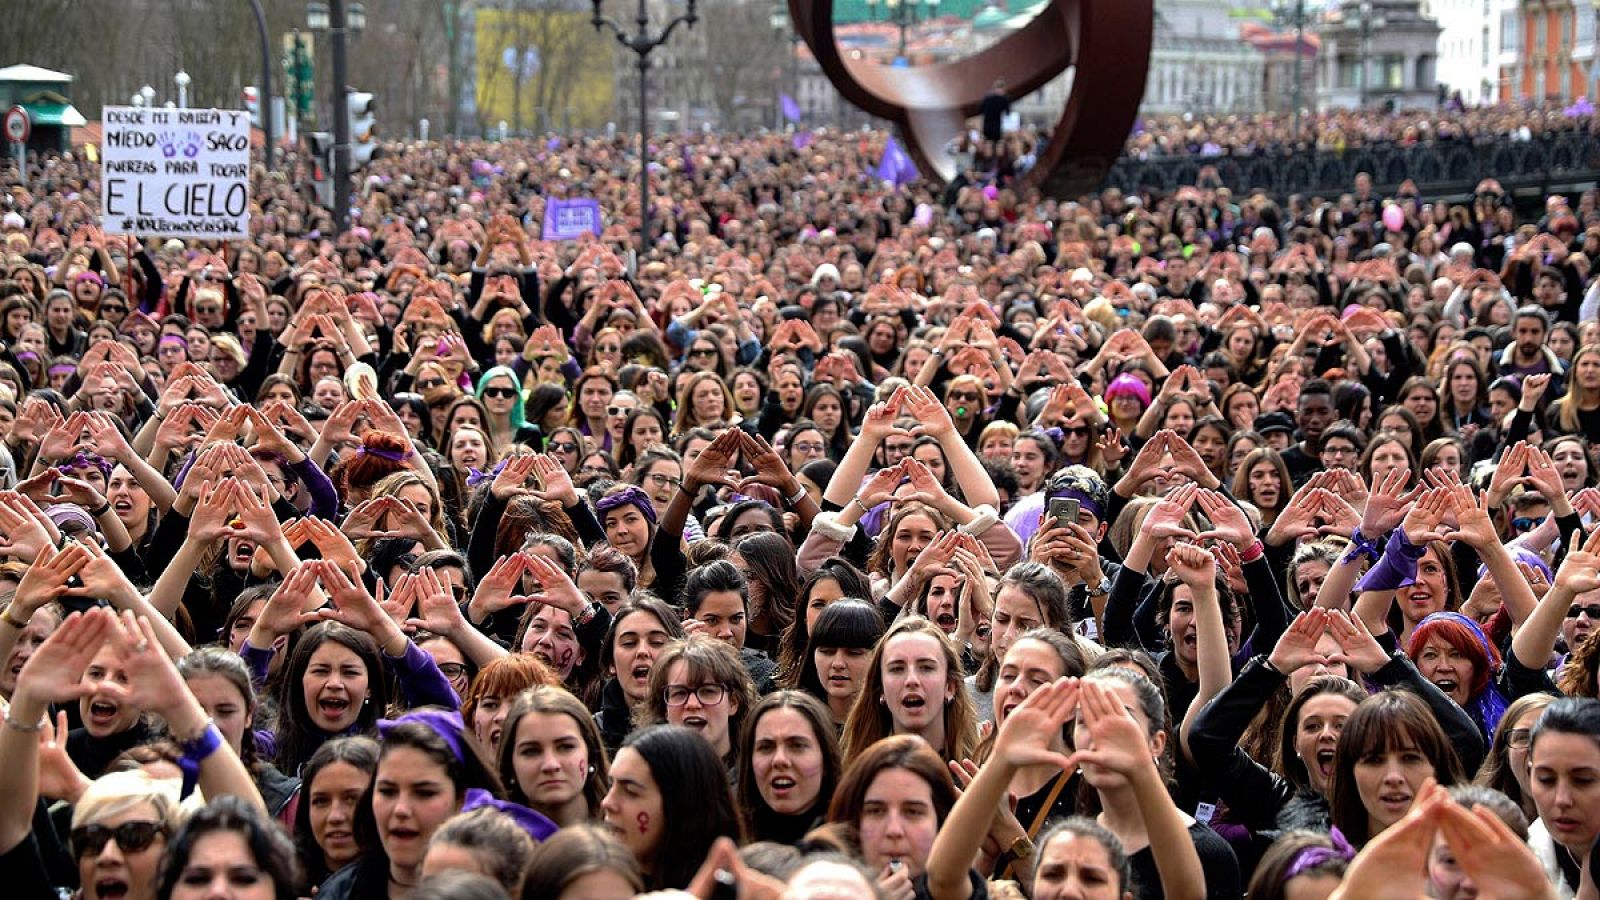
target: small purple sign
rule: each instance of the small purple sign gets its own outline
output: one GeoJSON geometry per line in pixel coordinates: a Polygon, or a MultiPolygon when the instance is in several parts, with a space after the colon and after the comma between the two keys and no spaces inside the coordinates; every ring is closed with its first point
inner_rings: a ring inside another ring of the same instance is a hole
{"type": "Polygon", "coordinates": [[[543,220],[542,239],[549,241],[575,240],[585,233],[591,233],[598,236],[602,233],[603,225],[600,204],[594,198],[580,198],[565,200],[552,198],[547,201],[543,220]]]}

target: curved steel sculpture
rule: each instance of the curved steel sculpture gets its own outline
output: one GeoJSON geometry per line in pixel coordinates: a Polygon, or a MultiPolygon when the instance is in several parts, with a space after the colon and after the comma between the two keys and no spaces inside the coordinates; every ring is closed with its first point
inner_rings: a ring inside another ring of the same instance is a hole
{"type": "Polygon", "coordinates": [[[833,20],[834,0],[788,0],[791,18],[822,69],[845,98],[868,113],[895,122],[924,177],[946,182],[955,176],[955,162],[946,145],[966,129],[966,120],[978,114],[981,100],[999,78],[1005,80],[1007,95],[1014,100],[1037,90],[1070,67],[1075,70],[1068,100],[1027,181],[1058,197],[1073,197],[1095,190],[1120,155],[1144,93],[1153,33],[1153,0],[1052,0],[1035,19],[972,57],[955,62],[913,67],[894,67],[870,60],[846,58],[836,39],[833,20]]]}

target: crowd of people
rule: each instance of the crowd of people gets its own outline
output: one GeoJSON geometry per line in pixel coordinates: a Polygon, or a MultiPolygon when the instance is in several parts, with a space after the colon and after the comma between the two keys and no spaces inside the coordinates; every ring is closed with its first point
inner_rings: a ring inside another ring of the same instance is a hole
{"type": "Polygon", "coordinates": [[[394,145],[361,175],[348,231],[314,201],[303,162],[255,173],[249,239],[222,243],[105,234],[98,225],[98,168],[82,153],[47,155],[5,172],[0,225],[0,865],[14,897],[95,900],[606,900],[644,893],[708,898],[1593,898],[1600,823],[1600,300],[1600,194],[1549,198],[1538,217],[1522,217],[1493,179],[1463,199],[1378,192],[1364,175],[1341,197],[1283,198],[1195,186],[1169,194],[1047,199],[1004,184],[886,186],[872,176],[883,134],[662,137],[649,184],[654,234],[638,248],[637,158],[604,139],[394,145]],[[547,200],[595,197],[611,223],[592,239],[541,240],[547,200]]]}

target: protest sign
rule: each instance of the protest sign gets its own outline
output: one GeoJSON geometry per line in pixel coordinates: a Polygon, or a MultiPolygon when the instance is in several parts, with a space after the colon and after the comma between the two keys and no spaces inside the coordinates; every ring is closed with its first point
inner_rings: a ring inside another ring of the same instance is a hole
{"type": "Polygon", "coordinates": [[[566,200],[552,198],[547,202],[543,218],[542,239],[547,241],[574,240],[587,232],[599,236],[604,228],[599,202],[592,198],[578,198],[566,200]]]}
{"type": "Polygon", "coordinates": [[[102,228],[108,234],[213,239],[245,238],[248,234],[250,125],[248,112],[231,110],[105,107],[102,116],[102,228]]]}

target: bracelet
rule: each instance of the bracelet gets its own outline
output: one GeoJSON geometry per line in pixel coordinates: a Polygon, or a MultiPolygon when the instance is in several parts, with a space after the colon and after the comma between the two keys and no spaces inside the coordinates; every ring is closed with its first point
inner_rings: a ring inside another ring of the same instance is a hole
{"type": "Polygon", "coordinates": [[[11,605],[9,603],[4,609],[0,609],[0,621],[19,631],[25,630],[28,627],[29,621],[19,620],[12,615],[11,605]]]}
{"type": "Polygon", "coordinates": [[[91,517],[97,519],[111,511],[112,505],[108,499],[102,506],[90,511],[91,517]]]}
{"type": "Polygon", "coordinates": [[[1240,553],[1241,562],[1246,563],[1254,562],[1260,559],[1264,556],[1264,544],[1258,539],[1249,546],[1243,549],[1240,553]]]}
{"type": "Polygon", "coordinates": [[[792,507],[797,505],[806,498],[807,492],[803,486],[799,486],[795,494],[785,498],[786,504],[792,507]]]}
{"type": "Polygon", "coordinates": [[[19,722],[14,718],[9,710],[4,720],[5,726],[15,731],[26,734],[36,734],[42,732],[44,725],[48,718],[48,714],[38,722],[30,726],[19,722]]]}
{"type": "Polygon", "coordinates": [[[861,509],[863,516],[870,512],[869,508],[864,504],[859,495],[852,498],[851,503],[857,506],[861,509]]]}

